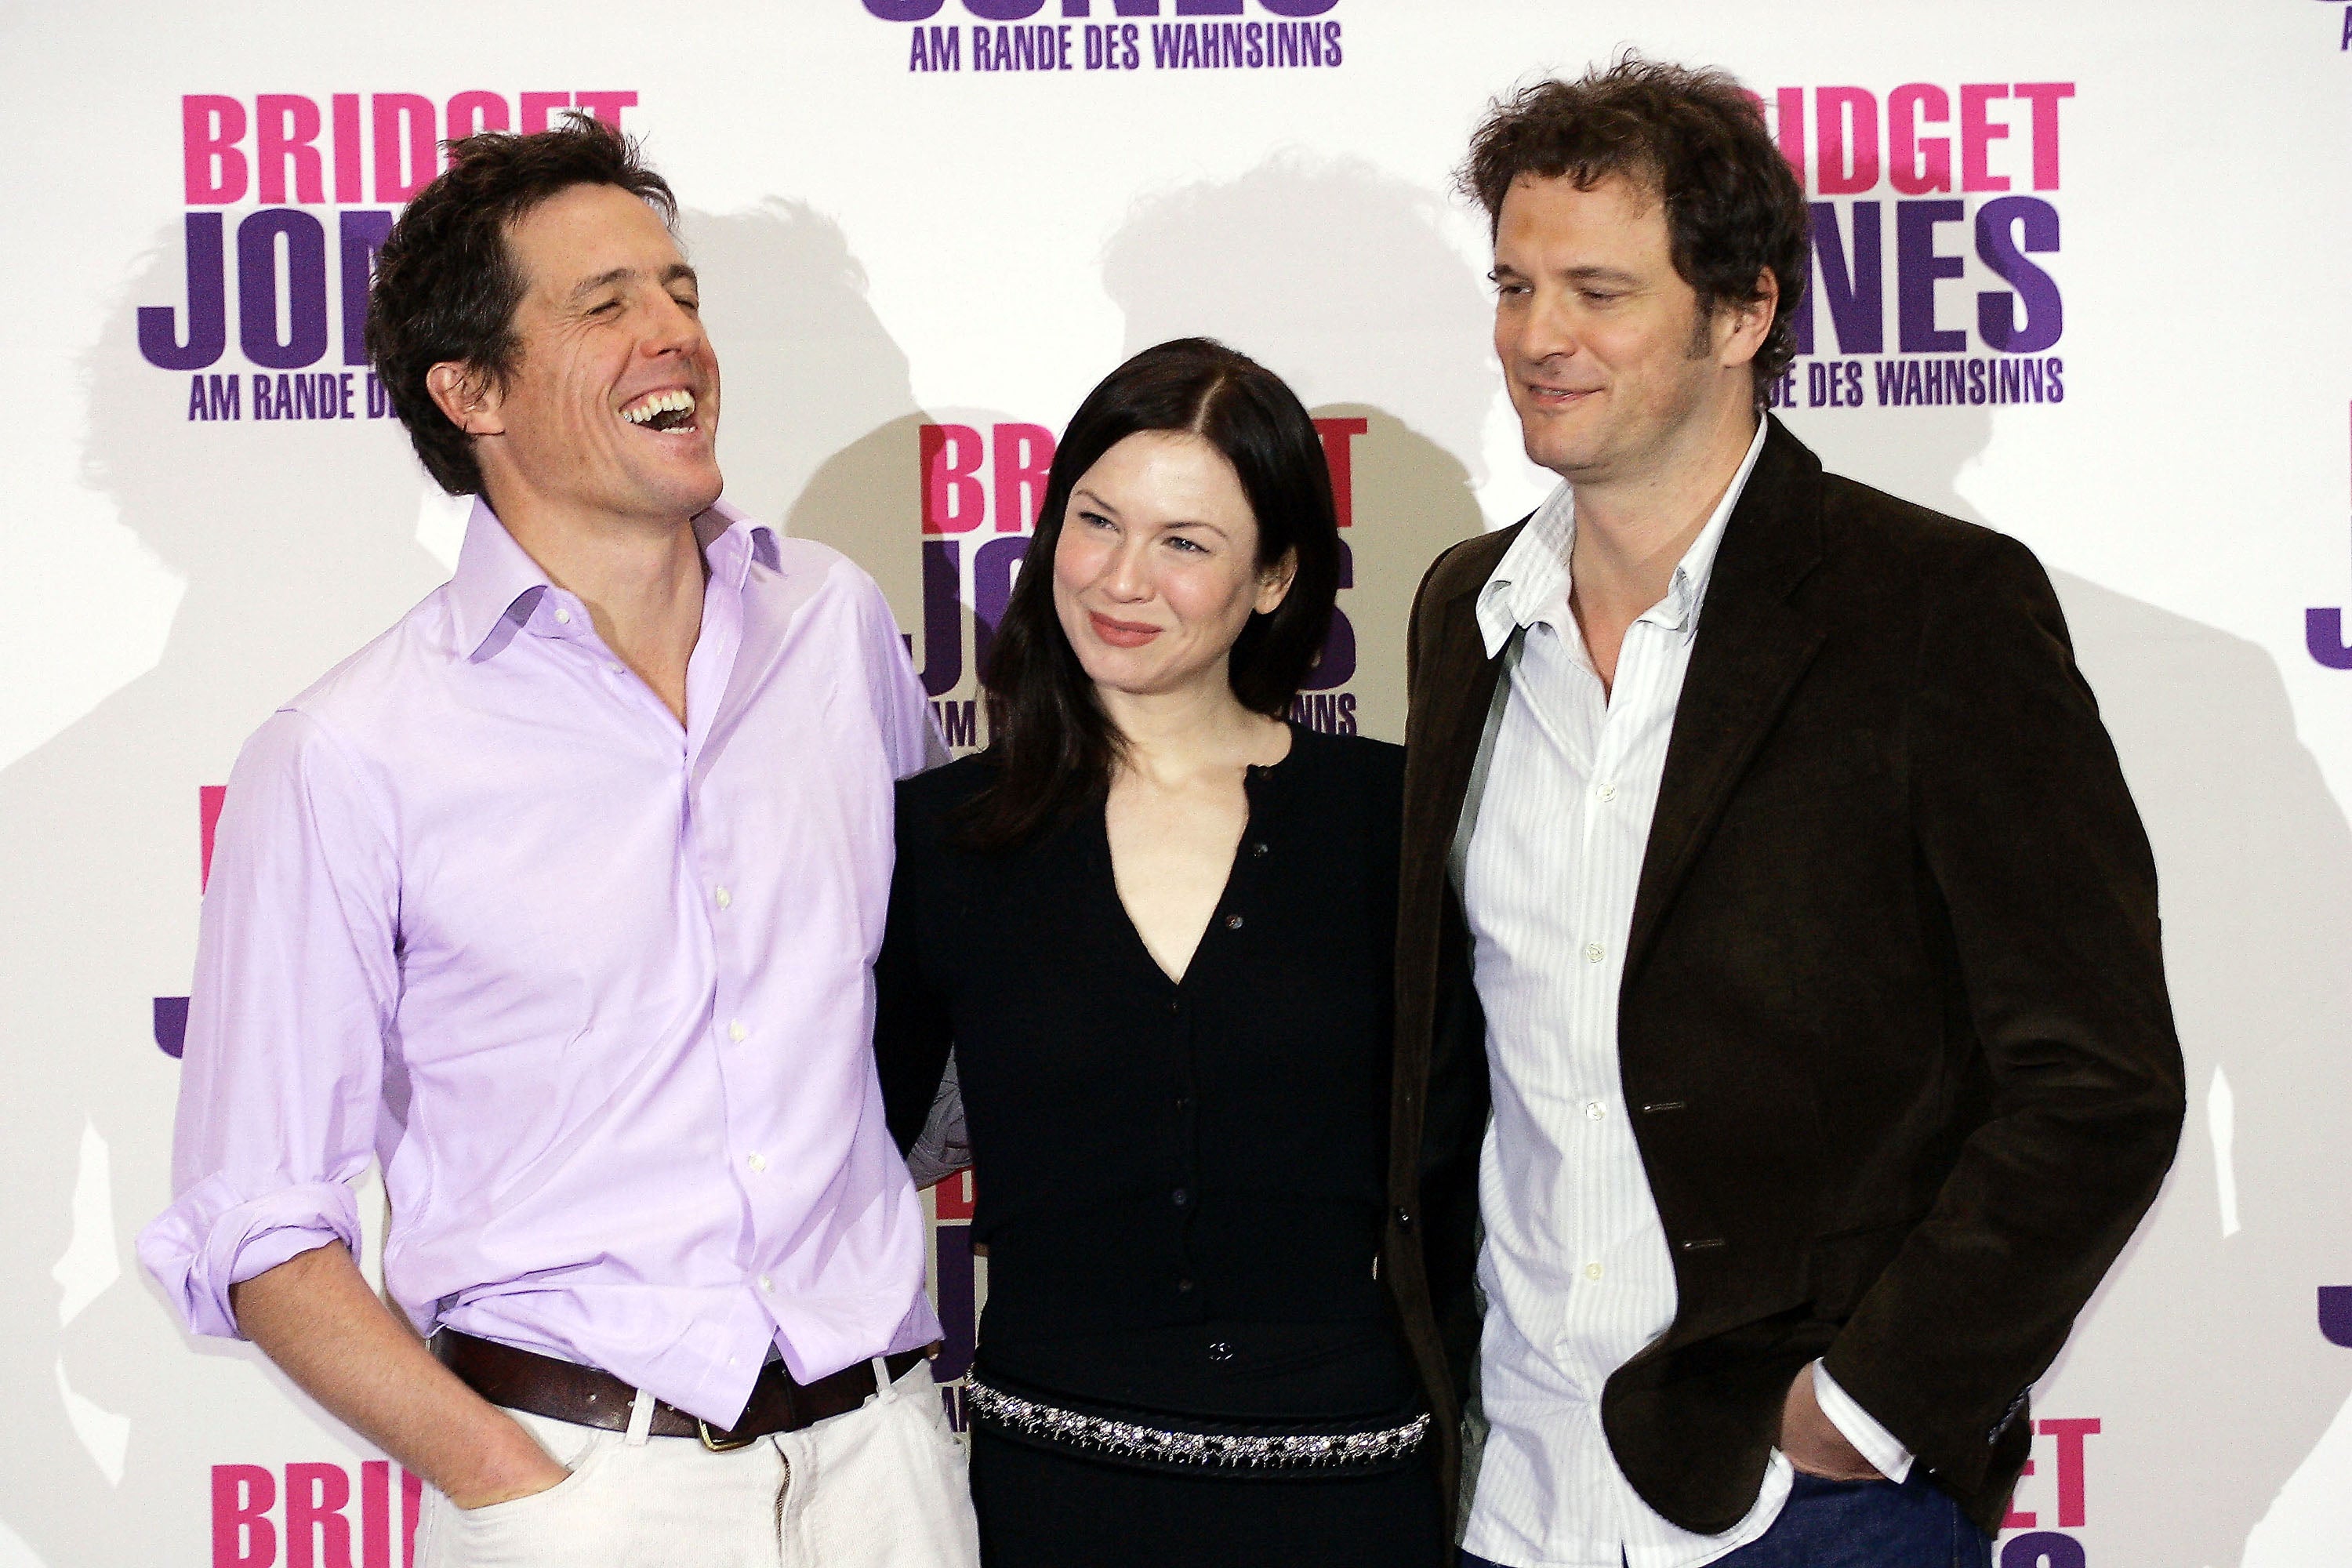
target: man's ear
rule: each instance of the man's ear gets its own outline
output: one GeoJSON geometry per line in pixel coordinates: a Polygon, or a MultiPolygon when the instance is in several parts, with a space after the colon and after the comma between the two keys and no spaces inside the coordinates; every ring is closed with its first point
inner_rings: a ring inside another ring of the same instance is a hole
{"type": "Polygon", "coordinates": [[[501,390],[495,377],[462,362],[438,362],[427,371],[427,393],[448,419],[469,436],[503,435],[501,390]]]}
{"type": "Polygon", "coordinates": [[[1769,267],[1760,270],[1754,299],[1725,308],[1717,317],[1719,363],[1727,367],[1748,364],[1760,351],[1771,327],[1779,302],[1778,277],[1769,267]]]}
{"type": "Polygon", "coordinates": [[[1270,614],[1282,604],[1295,578],[1297,563],[1296,548],[1286,552],[1281,559],[1260,574],[1258,592],[1255,606],[1255,613],[1270,614]]]}

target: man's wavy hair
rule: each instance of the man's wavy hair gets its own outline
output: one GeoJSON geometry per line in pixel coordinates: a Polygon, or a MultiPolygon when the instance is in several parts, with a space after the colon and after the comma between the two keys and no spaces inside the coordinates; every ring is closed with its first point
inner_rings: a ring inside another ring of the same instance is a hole
{"type": "Polygon", "coordinates": [[[667,182],[640,162],[635,142],[589,115],[572,110],[559,125],[537,133],[484,132],[447,144],[451,165],[411,200],[379,252],[369,296],[365,339],[367,355],[426,471],[449,494],[478,492],[484,484],[470,437],[446,416],[430,396],[425,376],[435,363],[456,361],[502,386],[519,362],[521,345],[512,322],[527,284],[507,242],[510,227],[542,203],[578,184],[613,184],[646,201],[667,226],[675,222],[676,201],[667,182]]]}
{"type": "Polygon", "coordinates": [[[1507,193],[1520,177],[1569,178],[1585,191],[1615,175],[1644,186],[1664,204],[1674,267],[1697,295],[1703,322],[1720,308],[1753,303],[1762,297],[1757,282],[1768,269],[1779,284],[1774,320],[1750,366],[1759,407],[1769,386],[1795,356],[1794,315],[1808,279],[1808,209],[1803,190],[1767,130],[1759,101],[1727,73],[1649,60],[1629,51],[1607,68],[1594,68],[1578,81],[1547,80],[1495,101],[1475,135],[1458,182],[1485,209],[1495,231],[1507,193]]]}

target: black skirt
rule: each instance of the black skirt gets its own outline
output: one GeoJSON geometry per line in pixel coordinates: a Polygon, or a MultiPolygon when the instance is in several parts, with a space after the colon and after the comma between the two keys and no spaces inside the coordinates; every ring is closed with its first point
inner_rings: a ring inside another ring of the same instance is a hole
{"type": "Polygon", "coordinates": [[[1402,1466],[1362,1476],[1323,1474],[1282,1480],[1147,1470],[1079,1457],[1007,1437],[975,1421],[971,1429],[971,1485],[979,1524],[982,1568],[1434,1568],[1444,1560],[1445,1541],[1431,1444],[1402,1466]]]}

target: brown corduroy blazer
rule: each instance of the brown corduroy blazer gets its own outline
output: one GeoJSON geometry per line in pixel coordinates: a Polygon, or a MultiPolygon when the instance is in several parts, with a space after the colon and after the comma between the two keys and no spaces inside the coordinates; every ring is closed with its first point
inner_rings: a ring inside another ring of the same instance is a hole
{"type": "MultiPolygon", "coordinates": [[[[2184,1077],[2162,972],[2153,858],[2045,574],[2023,545],[1832,476],[1776,420],[1726,531],[1705,597],[1639,882],[1620,999],[1619,1047],[1626,1104],[1674,1260],[1679,1303],[1671,1330],[1609,1378],[1601,1415],[1617,1465],[1652,1508],[1685,1529],[1717,1533],[1738,1521],[1759,1496],[1790,1379],[1815,1356],[1989,1531],[1996,1527],[2030,1445],[2025,1397],[2156,1194],[2179,1135],[2184,1077]]],[[[1457,544],[1428,572],[1412,611],[1387,1274],[1436,1413],[1448,1498],[1459,1466],[1457,1394],[1475,1352],[1475,1169],[1489,1102],[1483,1032],[1462,909],[1446,865],[1501,662],[1486,658],[1474,603],[1517,528],[1457,544]]]]}

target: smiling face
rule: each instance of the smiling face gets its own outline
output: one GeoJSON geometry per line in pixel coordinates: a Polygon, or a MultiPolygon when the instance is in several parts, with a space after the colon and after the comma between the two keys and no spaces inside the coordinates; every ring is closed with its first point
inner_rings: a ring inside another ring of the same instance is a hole
{"type": "Polygon", "coordinates": [[[1252,508],[1232,464],[1207,440],[1185,432],[1149,431],[1129,436],[1113,446],[1078,479],[1064,515],[1053,558],[1053,593],[1057,617],[1088,677],[1100,688],[1139,697],[1197,689],[1211,685],[1229,694],[1227,666],[1231,649],[1253,613],[1271,613],[1288,591],[1292,564],[1287,559],[1263,572],[1257,563],[1259,531],[1252,508]]]}
{"type": "Polygon", "coordinates": [[[506,244],[525,285],[512,324],[520,344],[519,362],[502,386],[484,384],[457,364],[436,365],[427,381],[438,402],[470,433],[493,504],[501,510],[526,506],[576,516],[676,524],[709,508],[722,489],[714,442],[719,399],[719,366],[700,324],[698,282],[667,230],[645,202],[614,185],[572,185],[533,209],[508,229],[506,244]]]}
{"type": "Polygon", "coordinates": [[[1771,320],[1772,300],[1703,314],[1695,289],[1675,270],[1664,203],[1643,186],[1617,175],[1580,190],[1571,179],[1520,176],[1505,195],[1496,222],[1495,344],[1530,459],[1577,484],[1635,480],[1667,470],[1697,440],[1753,403],[1752,380],[1747,367],[1771,320]]]}

